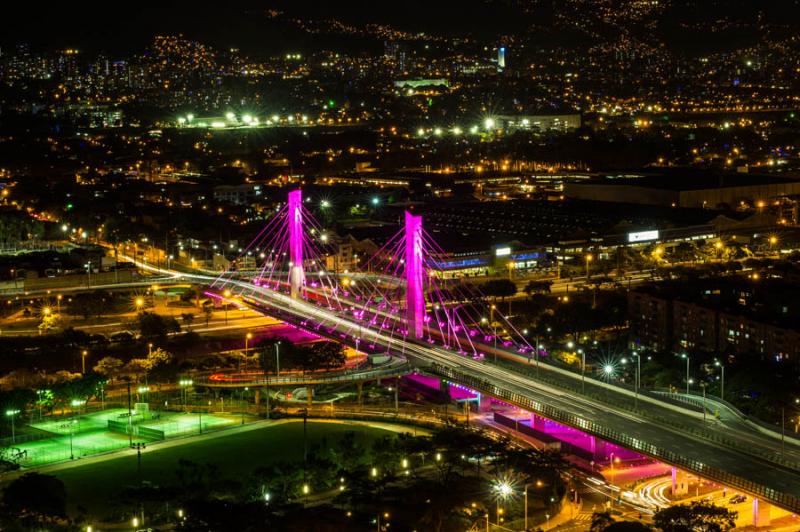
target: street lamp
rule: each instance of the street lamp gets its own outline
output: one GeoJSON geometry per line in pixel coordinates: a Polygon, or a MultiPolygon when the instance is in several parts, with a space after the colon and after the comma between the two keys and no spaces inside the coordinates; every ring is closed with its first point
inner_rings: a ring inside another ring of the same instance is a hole
{"type": "Polygon", "coordinates": [[[141,310],[145,303],[143,298],[138,296],[135,300],[135,305],[138,312],[141,312],[141,310]]]}
{"type": "Polygon", "coordinates": [[[87,350],[83,350],[81,356],[82,354],[82,374],[86,375],[84,374],[86,373],[85,364],[86,356],[88,355],[88,351],[87,350]]]}
{"type": "MultiPolygon", "coordinates": [[[[638,408],[638,399],[640,384],[641,359],[641,355],[636,351],[632,351],[632,356],[636,358],[635,388],[635,407],[638,408]]],[[[625,363],[625,359],[623,359],[623,363],[625,363]]]]}
{"type": "Polygon", "coordinates": [[[500,500],[506,501],[513,493],[513,488],[507,481],[499,480],[494,483],[493,489],[497,496],[497,505],[496,509],[497,515],[497,525],[501,524],[500,523],[500,517],[502,510],[500,507],[500,500]]]}
{"type": "Polygon", "coordinates": [[[276,377],[280,376],[279,375],[280,369],[280,358],[279,347],[281,342],[277,341],[275,344],[276,366],[276,377]]]}
{"type": "Polygon", "coordinates": [[[184,405],[184,409],[186,412],[187,408],[188,392],[187,388],[193,385],[193,381],[190,379],[182,379],[178,381],[181,388],[182,396],[184,405]]]}
{"type": "Polygon", "coordinates": [[[589,269],[590,263],[593,259],[594,258],[592,254],[587,254],[585,257],[586,276],[587,282],[588,282],[590,275],[589,269]]]}
{"type": "Polygon", "coordinates": [[[245,344],[244,361],[245,359],[244,369],[246,372],[247,359],[249,352],[249,340],[253,337],[252,333],[248,332],[245,337],[245,344]]]}
{"type": "MultiPolygon", "coordinates": [[[[528,488],[532,483],[526,483],[524,487],[524,528],[527,532],[528,528],[528,488]]],[[[543,484],[541,480],[536,480],[535,484],[537,488],[542,486],[543,484]]]]}
{"type": "Polygon", "coordinates": [[[718,360],[715,361],[715,366],[720,367],[721,371],[721,380],[720,397],[723,401],[724,399],[724,382],[725,368],[724,363],[723,363],[718,360]]]}
{"type": "Polygon", "coordinates": [[[21,410],[15,409],[11,409],[6,411],[6,416],[10,417],[11,421],[12,435],[12,444],[15,444],[15,416],[19,414],[21,410]]]}
{"type": "Polygon", "coordinates": [[[227,325],[228,321],[228,304],[227,297],[228,299],[231,295],[231,291],[229,290],[224,290],[224,295],[226,299],[224,308],[225,314],[225,322],[227,325]]]}
{"type": "Polygon", "coordinates": [[[689,395],[690,391],[690,378],[689,374],[690,370],[690,356],[686,353],[684,353],[680,356],[686,360],[686,394],[689,395]]]}

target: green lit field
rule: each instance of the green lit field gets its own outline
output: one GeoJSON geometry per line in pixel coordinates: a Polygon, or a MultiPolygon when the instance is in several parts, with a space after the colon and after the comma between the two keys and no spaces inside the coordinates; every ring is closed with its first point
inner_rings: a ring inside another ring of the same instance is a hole
{"type": "Polygon", "coordinates": [[[201,416],[196,413],[171,413],[162,415],[157,419],[150,419],[139,423],[140,426],[159,430],[164,432],[166,438],[178,436],[195,434],[199,433],[199,424],[202,422],[203,431],[213,430],[241,423],[241,416],[233,414],[223,414],[219,413],[211,414],[203,413],[201,416]]]}
{"type": "MultiPolygon", "coordinates": [[[[48,420],[40,422],[31,423],[30,426],[36,429],[57,434],[61,434],[68,435],[71,429],[75,433],[93,430],[105,430],[109,419],[117,421],[122,421],[127,422],[128,416],[128,410],[119,408],[117,409],[107,409],[99,412],[80,415],[70,419],[48,420]]],[[[133,423],[143,420],[143,416],[139,415],[133,415],[133,423]]]]}
{"type": "MultiPolygon", "coordinates": [[[[70,459],[72,456],[76,459],[128,447],[129,439],[127,435],[115,433],[109,431],[96,429],[73,433],[72,438],[68,435],[54,435],[54,437],[13,445],[14,449],[21,451],[24,457],[18,462],[25,467],[35,467],[70,459]]],[[[149,441],[138,437],[134,441],[149,441]]]]}
{"type": "MultiPolygon", "coordinates": [[[[179,460],[183,459],[202,464],[213,464],[219,469],[221,479],[246,482],[250,473],[256,469],[275,462],[303,460],[303,425],[300,421],[287,423],[261,426],[244,432],[218,433],[215,437],[198,439],[162,448],[154,445],[141,455],[142,480],[163,486],[179,484],[176,474],[179,460]]],[[[59,469],[48,473],[58,476],[66,483],[71,512],[79,506],[85,508],[93,518],[102,519],[112,515],[119,507],[117,501],[125,488],[136,483],[138,479],[136,453],[132,451],[101,460],[59,469]]],[[[308,448],[337,440],[347,432],[355,432],[358,438],[366,443],[390,433],[384,429],[365,426],[334,423],[308,422],[308,448]]]]}
{"type": "MultiPolygon", "coordinates": [[[[108,430],[109,420],[124,425],[128,423],[128,409],[109,409],[104,411],[72,417],[67,419],[49,420],[33,423],[29,426],[52,436],[37,440],[13,444],[14,454],[20,453],[19,463],[24,467],[36,467],[65,460],[82,458],[128,447],[130,442],[128,435],[123,432],[108,430]]],[[[202,420],[203,431],[215,430],[229,426],[234,426],[242,422],[239,416],[227,414],[191,414],[168,412],[151,412],[147,414],[134,414],[131,419],[131,424],[137,428],[153,429],[163,432],[165,438],[196,434],[200,432],[199,425],[202,420]]],[[[160,439],[147,435],[134,433],[132,441],[148,443],[160,439]]]]}

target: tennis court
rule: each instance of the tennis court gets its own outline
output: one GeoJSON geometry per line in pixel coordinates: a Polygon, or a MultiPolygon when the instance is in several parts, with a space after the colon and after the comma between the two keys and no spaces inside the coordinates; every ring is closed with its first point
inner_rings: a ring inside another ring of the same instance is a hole
{"type": "Polygon", "coordinates": [[[241,423],[241,416],[232,414],[163,412],[147,411],[146,405],[129,417],[127,409],[117,408],[60,419],[52,419],[31,423],[31,427],[41,431],[38,435],[30,435],[26,438],[20,437],[17,443],[7,447],[8,457],[24,467],[35,467],[57,462],[127,448],[131,441],[147,443],[168,438],[201,433],[200,424],[203,432],[216,430],[241,423]],[[128,436],[129,426],[133,432],[132,438],[128,436]]]}

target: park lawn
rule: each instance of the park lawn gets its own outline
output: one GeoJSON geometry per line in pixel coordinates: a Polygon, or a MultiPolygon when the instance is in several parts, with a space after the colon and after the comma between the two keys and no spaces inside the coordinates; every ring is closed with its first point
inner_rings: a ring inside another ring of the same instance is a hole
{"type": "MultiPolygon", "coordinates": [[[[178,461],[184,459],[203,464],[208,463],[215,464],[219,469],[223,478],[244,481],[256,469],[276,462],[303,460],[303,423],[298,421],[283,424],[269,425],[249,431],[219,435],[213,438],[195,440],[161,449],[155,446],[143,453],[141,458],[142,480],[159,485],[175,484],[178,461]]],[[[113,501],[125,487],[137,483],[137,453],[130,451],[119,457],[51,472],[66,484],[70,511],[74,512],[78,506],[86,509],[90,515],[101,519],[113,510],[113,501]]],[[[366,443],[392,433],[386,430],[359,425],[308,422],[308,449],[322,444],[335,442],[347,432],[353,432],[366,443]]]]}

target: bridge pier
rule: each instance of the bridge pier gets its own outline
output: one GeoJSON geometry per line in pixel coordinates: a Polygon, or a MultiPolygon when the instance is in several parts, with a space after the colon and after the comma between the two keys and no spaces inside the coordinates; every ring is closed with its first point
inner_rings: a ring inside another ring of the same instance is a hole
{"type": "Polygon", "coordinates": [[[290,294],[293,299],[299,298],[302,294],[303,287],[305,283],[303,264],[303,231],[302,208],[302,193],[300,189],[289,192],[288,197],[288,226],[289,232],[290,270],[290,294]]]}
{"type": "Polygon", "coordinates": [[[765,501],[757,498],[753,498],[752,503],[752,510],[753,518],[752,525],[755,527],[766,527],[771,525],[771,505],[765,501]]]}
{"type": "Polygon", "coordinates": [[[260,403],[260,389],[255,389],[254,398],[254,405],[257,407],[260,403]]]}
{"type": "Polygon", "coordinates": [[[689,477],[687,473],[676,468],[677,467],[671,467],[672,491],[672,496],[680,495],[684,495],[688,494],[689,486],[689,477]]]}
{"type": "Polygon", "coordinates": [[[405,266],[406,288],[406,307],[408,332],[411,337],[417,339],[422,338],[424,331],[425,304],[423,291],[424,275],[422,234],[422,217],[413,215],[406,210],[405,215],[405,266]]]}
{"type": "Polygon", "coordinates": [[[307,406],[312,406],[313,402],[313,387],[309,386],[307,388],[306,386],[307,402],[307,406]]]}

